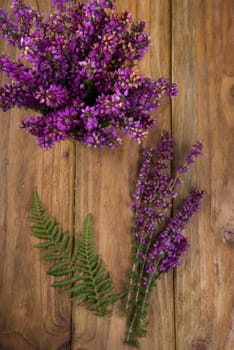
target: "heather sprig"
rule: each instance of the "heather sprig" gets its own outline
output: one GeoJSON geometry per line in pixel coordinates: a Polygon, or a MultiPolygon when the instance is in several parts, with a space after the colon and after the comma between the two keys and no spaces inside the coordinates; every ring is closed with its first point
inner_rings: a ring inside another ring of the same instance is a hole
{"type": "Polygon", "coordinates": [[[134,21],[128,12],[117,13],[113,0],[90,0],[84,4],[66,0],[52,0],[53,11],[48,18],[26,5],[23,0],[12,0],[13,21],[4,10],[0,8],[0,35],[11,45],[18,47],[21,51],[19,58],[14,62],[4,53],[0,58],[0,71],[4,72],[12,81],[0,87],[0,106],[4,112],[16,106],[22,108],[30,109],[37,113],[36,117],[33,112],[22,120],[21,127],[37,138],[38,145],[45,149],[52,147],[54,143],[69,138],[81,143],[96,147],[116,147],[122,143],[122,133],[140,142],[151,129],[155,127],[156,121],[152,116],[152,112],[158,109],[162,95],[172,97],[177,94],[176,84],[171,84],[168,79],[162,78],[154,81],[144,76],[137,71],[136,66],[137,61],[141,60],[148,49],[150,39],[145,30],[145,23],[141,21],[134,21]]]}
{"type": "Polygon", "coordinates": [[[180,258],[188,248],[189,244],[187,238],[181,234],[188,223],[199,209],[204,192],[197,189],[192,192],[175,216],[170,218],[170,214],[172,206],[172,201],[177,195],[177,189],[181,182],[181,174],[189,171],[191,165],[202,152],[202,146],[201,142],[195,143],[190,151],[184,158],[184,163],[180,166],[176,167],[174,173],[170,174],[170,161],[174,159],[174,145],[171,133],[168,131],[163,131],[156,149],[146,148],[143,151],[143,159],[136,184],[136,188],[132,196],[132,201],[131,205],[134,214],[132,231],[133,239],[133,264],[130,276],[126,300],[125,309],[128,322],[128,331],[126,339],[126,343],[138,346],[138,337],[144,336],[147,332],[145,319],[147,315],[147,307],[152,288],[162,273],[168,272],[179,264],[180,258]]]}

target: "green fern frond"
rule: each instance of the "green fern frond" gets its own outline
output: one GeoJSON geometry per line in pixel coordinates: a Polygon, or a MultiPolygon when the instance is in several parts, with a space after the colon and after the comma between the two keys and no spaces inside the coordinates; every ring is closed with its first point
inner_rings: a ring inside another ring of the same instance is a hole
{"type": "Polygon", "coordinates": [[[69,258],[73,248],[73,237],[64,232],[56,223],[56,221],[48,215],[41,202],[38,194],[36,190],[34,190],[33,197],[33,203],[31,216],[30,218],[32,223],[31,228],[32,234],[36,237],[45,241],[35,246],[43,250],[42,257],[45,260],[63,260],[65,263],[69,258]]]}
{"type": "MultiPolygon", "coordinates": [[[[72,300],[82,300],[91,311],[94,311],[97,316],[104,316],[110,313],[109,306],[111,304],[120,298],[120,295],[111,295],[113,288],[111,276],[110,274],[106,273],[104,262],[99,257],[96,252],[95,240],[92,223],[92,215],[88,214],[83,227],[79,241],[78,248],[72,258],[77,254],[79,258],[76,274],[73,279],[75,283],[73,287],[67,289],[65,292],[69,294],[73,294],[72,300]]],[[[67,284],[67,279],[62,282],[67,284]]]]}
{"type": "Polygon", "coordinates": [[[113,287],[111,275],[106,272],[105,265],[96,252],[96,247],[91,214],[87,215],[80,237],[77,243],[74,246],[74,237],[60,229],[55,220],[50,217],[43,206],[36,190],[34,190],[32,211],[31,218],[32,225],[31,226],[32,234],[36,237],[45,241],[35,246],[41,249],[43,260],[54,260],[57,262],[49,269],[48,274],[61,278],[53,283],[53,287],[66,287],[65,294],[72,294],[72,300],[76,300],[86,305],[86,307],[98,316],[103,316],[108,315],[111,311],[109,306],[122,297],[125,294],[111,294],[113,287]]]}

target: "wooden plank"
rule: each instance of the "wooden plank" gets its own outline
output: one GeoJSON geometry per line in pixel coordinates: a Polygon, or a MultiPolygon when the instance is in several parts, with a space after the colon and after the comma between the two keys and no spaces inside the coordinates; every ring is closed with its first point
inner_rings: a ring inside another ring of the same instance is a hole
{"type": "MultiPolygon", "coordinates": [[[[76,229],[80,232],[81,225],[88,212],[92,212],[94,216],[94,225],[97,238],[98,250],[106,263],[108,270],[112,272],[114,284],[119,292],[123,288],[130,265],[131,246],[130,227],[131,220],[130,201],[130,193],[134,187],[137,164],[141,147],[133,141],[125,139],[123,147],[115,150],[106,150],[88,149],[84,146],[77,145],[76,182],[76,229]]],[[[153,38],[150,52],[140,65],[141,71],[155,79],[170,75],[170,1],[153,1],[147,0],[143,2],[128,0],[124,2],[120,0],[116,2],[119,10],[129,10],[135,18],[146,20],[148,24],[148,30],[153,38]]],[[[126,328],[124,317],[120,309],[120,305],[115,305],[112,317],[108,319],[96,318],[84,309],[73,304],[73,334],[72,349],[99,350],[109,350],[128,349],[123,344],[126,328]]],[[[174,324],[173,301],[173,287],[172,274],[163,278],[152,297],[152,304],[150,308],[150,323],[148,337],[141,341],[142,349],[153,350],[163,350],[174,349],[174,324]]],[[[170,114],[169,101],[165,100],[160,111],[160,117],[159,128],[170,128],[170,114]]],[[[160,131],[153,131],[147,139],[145,143],[154,145],[160,131]]]]}
{"type": "MultiPolygon", "coordinates": [[[[51,151],[44,152],[37,147],[35,140],[19,128],[20,120],[27,112],[16,109],[6,113],[1,113],[0,120],[1,137],[0,142],[0,209],[1,240],[0,271],[1,280],[0,289],[0,348],[25,350],[38,349],[70,349],[71,309],[70,301],[61,292],[49,287],[53,280],[45,274],[50,265],[40,261],[40,252],[32,247],[39,242],[30,235],[28,219],[31,210],[32,190],[36,186],[43,201],[51,214],[55,216],[65,229],[73,230],[73,209],[74,157],[75,152],[73,143],[67,142],[57,146],[51,151]]],[[[46,12],[50,9],[48,0],[44,0],[39,2],[41,9],[46,12]]],[[[4,0],[0,5],[6,9],[10,9],[10,0],[4,0]]],[[[15,49],[10,49],[12,56],[16,57],[15,49]]],[[[9,51],[5,46],[1,46],[1,50],[9,51]]],[[[27,2],[35,6],[35,1],[27,2]]],[[[5,45],[2,40],[0,45],[5,45]]]]}
{"type": "MultiPolygon", "coordinates": [[[[204,142],[205,146],[204,155],[192,175],[185,183],[188,188],[197,185],[207,190],[206,198],[201,213],[186,232],[190,238],[191,249],[176,272],[176,297],[175,301],[176,319],[176,348],[180,350],[195,349],[229,350],[233,348],[234,340],[233,291],[233,250],[234,220],[233,205],[234,199],[233,182],[234,166],[232,153],[234,136],[233,101],[234,72],[233,68],[234,36],[234,28],[232,16],[234,12],[234,2],[230,0],[199,1],[191,0],[174,0],[172,10],[172,36],[173,52],[172,57],[173,79],[180,84],[180,94],[173,104],[173,129],[179,144],[178,159],[182,156],[183,152],[194,141],[198,138],[204,142]]],[[[186,191],[181,191],[184,196],[186,191]]]]}

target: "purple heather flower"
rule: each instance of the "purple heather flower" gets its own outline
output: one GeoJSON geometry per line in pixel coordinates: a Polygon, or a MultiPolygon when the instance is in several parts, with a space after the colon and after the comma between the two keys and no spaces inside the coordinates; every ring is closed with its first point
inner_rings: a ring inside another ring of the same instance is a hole
{"type": "Polygon", "coordinates": [[[200,156],[202,153],[202,143],[199,141],[193,145],[191,150],[190,151],[184,158],[184,164],[180,166],[179,165],[176,169],[178,173],[183,173],[188,171],[189,170],[189,166],[193,163],[194,163],[196,158],[200,156]]]}
{"type": "Polygon", "coordinates": [[[45,123],[45,117],[41,116],[35,118],[31,117],[29,118],[25,118],[22,122],[21,127],[26,129],[27,132],[33,135],[36,135],[38,139],[38,145],[43,148],[51,148],[57,140],[58,141],[65,140],[66,136],[65,130],[64,130],[57,128],[57,115],[53,113],[51,113],[51,114],[47,116],[47,119],[45,123]]]}
{"type": "Polygon", "coordinates": [[[56,127],[57,129],[65,132],[73,129],[78,123],[78,121],[76,119],[76,111],[74,107],[65,107],[65,109],[63,110],[59,110],[56,117],[56,127]]]}
{"type": "Polygon", "coordinates": [[[147,264],[146,267],[145,272],[146,270],[146,273],[150,275],[154,274],[155,270],[155,267],[151,264],[147,264]]]}
{"type": "MultiPolygon", "coordinates": [[[[133,258],[133,264],[130,276],[125,308],[129,325],[129,329],[126,342],[130,344],[135,344],[138,337],[142,336],[142,331],[145,330],[145,318],[147,314],[147,307],[151,290],[155,283],[162,273],[168,272],[179,264],[181,256],[185,253],[189,246],[188,240],[182,233],[188,223],[199,209],[204,193],[203,191],[197,189],[192,192],[175,216],[170,218],[169,211],[172,205],[172,199],[177,196],[177,188],[181,181],[178,170],[175,174],[169,175],[170,169],[170,161],[173,160],[174,152],[174,145],[171,133],[168,131],[163,131],[156,149],[146,148],[143,151],[143,160],[140,168],[135,191],[132,195],[132,201],[131,206],[134,214],[132,231],[135,254],[133,258]]],[[[185,170],[187,172],[190,166],[201,153],[202,146],[199,142],[194,145],[188,154],[184,159],[186,165],[185,170]]]]}
{"type": "Polygon", "coordinates": [[[14,82],[0,86],[0,107],[5,111],[15,106],[36,111],[40,117],[24,119],[21,126],[38,139],[38,144],[44,148],[50,147],[56,142],[66,138],[70,138],[77,142],[85,143],[89,146],[100,147],[108,146],[112,148],[122,144],[121,134],[126,134],[130,137],[140,142],[151,129],[155,127],[156,122],[151,113],[159,108],[161,98],[165,94],[171,97],[177,94],[176,85],[170,83],[168,79],[162,78],[154,81],[141,75],[136,68],[137,61],[142,59],[149,46],[149,37],[145,31],[145,23],[141,21],[134,21],[128,12],[117,13],[112,0],[89,0],[85,4],[67,0],[51,0],[55,11],[47,18],[40,14],[35,9],[25,5],[23,0],[12,0],[12,21],[6,12],[0,8],[0,35],[7,40],[9,44],[16,46],[22,51],[17,61],[12,61],[5,53],[0,59],[0,71],[4,72],[14,82]]]}
{"type": "Polygon", "coordinates": [[[140,234],[141,236],[145,237],[151,236],[160,223],[165,219],[165,214],[171,207],[171,199],[176,196],[176,188],[180,182],[179,178],[170,175],[166,172],[168,168],[169,162],[173,158],[174,146],[172,137],[169,131],[163,131],[159,141],[158,147],[154,150],[149,148],[143,149],[143,161],[140,169],[135,192],[131,194],[133,201],[131,205],[135,216],[135,225],[136,229],[140,234]]]}
{"type": "Polygon", "coordinates": [[[35,99],[39,101],[39,103],[44,104],[49,107],[57,107],[63,105],[67,102],[68,96],[68,92],[66,88],[61,86],[62,85],[55,86],[57,85],[50,85],[47,90],[41,87],[40,86],[39,91],[36,91],[34,95],[35,99]]]}
{"type": "Polygon", "coordinates": [[[7,39],[8,44],[11,45],[15,45],[19,46],[20,41],[20,37],[18,31],[18,27],[17,23],[12,22],[8,15],[6,11],[1,8],[0,9],[0,36],[5,39],[7,39]]]}
{"type": "Polygon", "coordinates": [[[157,152],[157,156],[160,160],[164,160],[168,161],[173,160],[174,150],[174,144],[172,136],[170,132],[168,131],[164,131],[161,136],[160,138],[158,147],[157,152]]]}
{"type": "Polygon", "coordinates": [[[62,6],[72,0],[51,0],[52,6],[52,7],[59,6],[57,7],[62,7],[62,6]]]}
{"type": "MultiPolygon", "coordinates": [[[[165,229],[162,229],[166,222],[169,211],[172,206],[171,200],[177,196],[177,189],[182,180],[179,176],[179,172],[169,175],[169,165],[174,156],[174,144],[172,136],[169,131],[163,131],[159,140],[158,145],[155,149],[149,148],[143,149],[143,160],[140,168],[135,191],[132,195],[132,201],[131,205],[134,215],[134,224],[132,230],[132,234],[136,243],[138,248],[137,257],[140,263],[145,264],[144,270],[147,275],[169,271],[173,267],[177,265],[179,261],[179,257],[185,252],[188,247],[187,239],[181,233],[187,223],[199,208],[203,192],[196,189],[187,200],[177,215],[173,218],[171,218],[165,229]]],[[[187,172],[190,166],[201,153],[202,147],[201,143],[197,142],[185,158],[186,166],[185,171],[187,172]]]]}
{"type": "MultiPolygon", "coordinates": [[[[177,196],[177,188],[181,182],[181,180],[177,173],[173,175],[168,174],[169,161],[173,160],[174,150],[174,145],[171,133],[168,131],[163,131],[161,135],[157,149],[154,150],[149,148],[143,149],[143,161],[139,173],[135,191],[132,195],[132,201],[131,206],[134,213],[135,223],[133,233],[134,236],[139,239],[148,239],[148,237],[154,234],[158,226],[165,218],[166,213],[171,209],[171,200],[177,196]],[[137,232],[137,237],[134,233],[137,232]]],[[[189,153],[185,158],[186,163],[186,167],[184,172],[189,170],[189,166],[194,162],[195,158],[201,154],[202,144],[199,142],[194,145],[189,153]]]]}
{"type": "MultiPolygon", "coordinates": [[[[156,235],[154,240],[152,244],[152,247],[148,254],[148,257],[152,262],[157,267],[158,273],[167,272],[178,265],[180,261],[180,257],[185,253],[189,246],[187,238],[180,233],[185,229],[187,223],[190,222],[195,213],[200,209],[201,201],[204,195],[204,191],[198,190],[194,190],[190,195],[184,204],[176,215],[170,219],[169,223],[163,231],[156,235]]],[[[145,272],[149,274],[149,269],[147,264],[145,272]]]]}

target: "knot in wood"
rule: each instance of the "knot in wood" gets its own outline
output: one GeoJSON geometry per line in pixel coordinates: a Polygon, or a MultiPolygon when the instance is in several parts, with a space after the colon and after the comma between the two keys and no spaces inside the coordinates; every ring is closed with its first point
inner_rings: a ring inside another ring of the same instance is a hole
{"type": "Polygon", "coordinates": [[[234,98],[234,83],[231,87],[230,91],[231,93],[232,98],[234,98]]]}
{"type": "Polygon", "coordinates": [[[225,243],[230,245],[234,245],[234,226],[228,226],[223,229],[223,239],[225,243]]]}
{"type": "Polygon", "coordinates": [[[69,151],[65,151],[67,152],[64,152],[63,156],[65,159],[69,159],[70,153],[69,155],[69,151]]]}
{"type": "Polygon", "coordinates": [[[208,348],[208,344],[206,340],[200,339],[195,339],[194,341],[193,339],[192,346],[192,350],[207,350],[208,348]]]}

